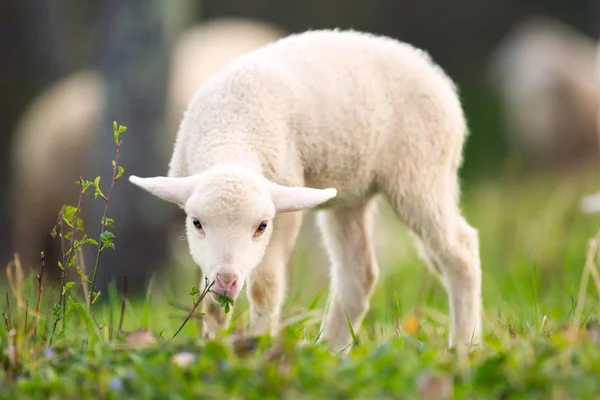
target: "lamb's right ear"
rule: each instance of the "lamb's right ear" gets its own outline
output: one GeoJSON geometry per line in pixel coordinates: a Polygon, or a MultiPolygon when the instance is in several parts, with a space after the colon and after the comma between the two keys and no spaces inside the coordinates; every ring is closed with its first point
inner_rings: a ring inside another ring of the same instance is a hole
{"type": "Polygon", "coordinates": [[[192,194],[196,180],[194,176],[184,177],[158,177],[142,178],[132,175],[131,174],[129,181],[161,199],[178,205],[182,207],[192,194]]]}
{"type": "Polygon", "coordinates": [[[268,188],[277,213],[298,211],[315,207],[333,198],[338,194],[336,188],[320,189],[316,189],[304,187],[289,187],[276,184],[272,182],[268,182],[268,188]]]}

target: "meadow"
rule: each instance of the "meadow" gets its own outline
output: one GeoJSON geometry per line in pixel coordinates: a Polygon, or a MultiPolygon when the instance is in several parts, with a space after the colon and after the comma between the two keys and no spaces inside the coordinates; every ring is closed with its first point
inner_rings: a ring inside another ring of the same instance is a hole
{"type": "MultiPolygon", "coordinates": [[[[465,216],[479,231],[483,274],[484,344],[465,352],[447,349],[448,311],[446,292],[418,257],[405,228],[396,221],[387,205],[382,204],[376,226],[381,273],[379,284],[371,300],[371,309],[356,336],[350,357],[330,353],[324,346],[315,344],[328,294],[328,264],[310,213],[305,217],[305,225],[289,268],[288,291],[281,334],[274,338],[246,336],[248,303],[243,295],[236,302],[230,331],[214,342],[202,340],[199,307],[175,336],[199,295],[189,282],[198,282],[199,272],[183,246],[175,263],[153,278],[145,296],[135,297],[114,289],[100,295],[98,302],[89,281],[93,279],[91,271],[81,271],[82,281],[66,282],[62,289],[44,286],[40,297],[39,274],[20,278],[14,262],[7,270],[11,285],[5,284],[4,325],[0,330],[0,397],[25,399],[140,398],[169,399],[201,398],[212,399],[351,399],[488,399],[582,399],[600,397],[600,279],[596,247],[600,244],[600,215],[584,215],[576,206],[582,195],[600,190],[600,180],[594,168],[522,173],[511,164],[495,178],[471,182],[463,188],[462,203],[465,216]]],[[[95,241],[81,242],[76,209],[65,213],[64,223],[73,226],[81,245],[98,245],[106,251],[119,240],[106,233],[95,241]]],[[[88,203],[97,206],[108,193],[106,183],[88,182],[88,203]]],[[[76,257],[63,265],[77,269],[76,257]]],[[[115,127],[115,141],[119,143],[119,127],[115,127]]],[[[118,180],[114,190],[129,182],[118,180]]],[[[112,221],[107,220],[106,231],[110,232],[112,221]]],[[[115,178],[121,172],[115,164],[115,178]]]]}

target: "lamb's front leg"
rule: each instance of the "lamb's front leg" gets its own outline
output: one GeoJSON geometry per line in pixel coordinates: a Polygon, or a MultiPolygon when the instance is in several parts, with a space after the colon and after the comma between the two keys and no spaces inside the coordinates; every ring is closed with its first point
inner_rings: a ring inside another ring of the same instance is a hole
{"type": "Polygon", "coordinates": [[[203,311],[205,315],[203,319],[204,320],[203,329],[203,334],[204,338],[213,339],[217,337],[220,332],[229,326],[231,311],[227,314],[225,314],[223,309],[211,299],[207,299],[203,301],[203,311]]]}
{"type": "Polygon", "coordinates": [[[250,333],[256,335],[268,334],[275,335],[279,327],[280,310],[285,297],[286,279],[286,267],[293,249],[301,225],[302,215],[300,211],[295,213],[281,214],[277,216],[274,222],[274,231],[262,262],[253,272],[248,283],[248,295],[250,303],[250,333]]]}
{"type": "Polygon", "coordinates": [[[348,323],[348,318],[354,331],[358,331],[365,315],[369,309],[369,300],[378,279],[379,270],[372,242],[372,203],[359,206],[323,211],[319,214],[319,223],[330,258],[331,264],[331,289],[328,312],[324,322],[323,331],[319,341],[325,341],[333,352],[349,351],[352,340],[351,332],[348,323]]]}
{"type": "Polygon", "coordinates": [[[281,306],[284,300],[285,294],[285,263],[278,260],[270,260],[264,263],[255,270],[249,284],[249,290],[248,295],[250,302],[250,333],[254,335],[275,334],[278,328],[281,306]]]}
{"type": "MultiPolygon", "coordinates": [[[[217,337],[221,331],[228,327],[231,319],[232,310],[227,314],[225,314],[223,308],[218,304],[214,300],[209,292],[202,302],[202,307],[204,315],[203,320],[203,338],[213,339],[217,337]]],[[[200,285],[201,287],[201,292],[205,289],[205,282],[203,278],[200,285]]]]}

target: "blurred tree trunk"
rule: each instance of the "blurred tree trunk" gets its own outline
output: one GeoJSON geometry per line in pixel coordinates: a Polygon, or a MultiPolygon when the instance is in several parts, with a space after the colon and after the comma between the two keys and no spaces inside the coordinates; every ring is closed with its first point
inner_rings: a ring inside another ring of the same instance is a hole
{"type": "Polygon", "coordinates": [[[588,4],[591,27],[592,27],[592,32],[596,40],[600,40],[600,1],[596,0],[588,0],[588,4]]]}
{"type": "MultiPolygon", "coordinates": [[[[166,163],[155,147],[156,135],[162,134],[168,63],[168,57],[164,34],[164,21],[160,0],[104,0],[99,7],[101,15],[100,24],[101,51],[99,68],[107,83],[106,104],[96,134],[89,177],[101,176],[101,187],[106,195],[112,178],[112,161],[115,156],[115,143],[112,137],[112,122],[127,126],[129,130],[121,136],[123,143],[119,162],[125,169],[125,173],[112,192],[107,216],[115,219],[115,228],[109,230],[115,234],[115,250],[107,250],[102,254],[96,285],[106,296],[106,290],[111,280],[116,280],[117,286],[121,287],[124,275],[128,276],[128,289],[133,292],[142,290],[153,272],[159,268],[166,258],[165,216],[168,205],[131,184],[127,177],[132,174],[143,176],[164,175],[166,171],[166,163]]],[[[92,215],[85,222],[86,230],[97,237],[104,208],[102,200],[95,200],[92,215]]],[[[95,252],[89,251],[86,255],[86,267],[91,276],[96,257],[95,252]]]]}
{"type": "Polygon", "coordinates": [[[44,2],[7,2],[0,2],[0,46],[3,60],[0,64],[0,103],[2,107],[0,114],[0,185],[3,189],[0,193],[0,264],[4,267],[11,257],[14,249],[11,241],[9,200],[7,187],[10,180],[9,158],[10,144],[13,139],[12,135],[18,118],[32,97],[36,95],[41,87],[58,78],[61,73],[54,44],[51,38],[52,27],[45,17],[48,5],[44,2]],[[42,47],[41,37],[46,38],[42,47]]]}

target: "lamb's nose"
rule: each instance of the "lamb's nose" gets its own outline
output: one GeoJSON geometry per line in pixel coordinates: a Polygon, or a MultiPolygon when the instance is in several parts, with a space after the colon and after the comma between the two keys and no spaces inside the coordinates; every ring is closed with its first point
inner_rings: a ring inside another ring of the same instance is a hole
{"type": "Polygon", "coordinates": [[[234,286],[237,281],[238,278],[236,274],[230,273],[217,273],[216,276],[216,282],[218,287],[227,291],[231,290],[234,286]]]}

